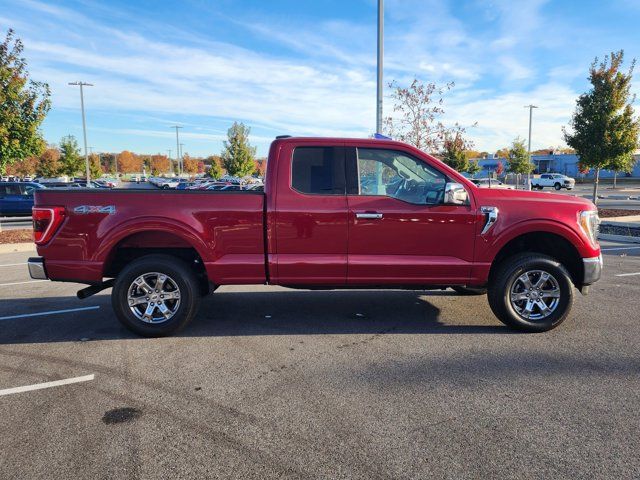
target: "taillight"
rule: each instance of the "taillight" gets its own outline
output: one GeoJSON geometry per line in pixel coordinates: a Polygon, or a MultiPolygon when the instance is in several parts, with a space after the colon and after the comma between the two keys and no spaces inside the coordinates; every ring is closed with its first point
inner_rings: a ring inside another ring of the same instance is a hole
{"type": "Polygon", "coordinates": [[[33,207],[32,212],[34,238],[35,244],[42,245],[48,242],[53,236],[63,222],[66,215],[66,211],[64,207],[57,206],[53,207],[33,207]]]}

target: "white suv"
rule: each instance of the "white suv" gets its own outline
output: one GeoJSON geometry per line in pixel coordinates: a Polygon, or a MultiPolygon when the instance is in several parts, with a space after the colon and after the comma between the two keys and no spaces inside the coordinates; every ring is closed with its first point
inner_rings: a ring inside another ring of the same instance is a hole
{"type": "Polygon", "coordinates": [[[556,190],[560,190],[565,187],[568,190],[572,190],[575,185],[575,179],[566,176],[561,174],[549,173],[547,174],[543,174],[538,178],[532,178],[531,183],[532,188],[536,188],[541,190],[545,187],[552,187],[556,190]]]}

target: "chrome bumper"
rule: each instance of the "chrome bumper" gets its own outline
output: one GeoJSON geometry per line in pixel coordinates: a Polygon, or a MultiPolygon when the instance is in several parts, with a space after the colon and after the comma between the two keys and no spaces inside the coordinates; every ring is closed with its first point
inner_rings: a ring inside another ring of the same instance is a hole
{"type": "Polygon", "coordinates": [[[44,280],[48,279],[45,268],[44,263],[44,259],[41,257],[30,257],[27,263],[30,276],[34,279],[44,279],[44,280]]]}
{"type": "Polygon", "coordinates": [[[603,258],[601,253],[598,257],[587,258],[583,258],[584,272],[583,285],[590,285],[594,283],[600,279],[602,271],[603,265],[603,258]]]}

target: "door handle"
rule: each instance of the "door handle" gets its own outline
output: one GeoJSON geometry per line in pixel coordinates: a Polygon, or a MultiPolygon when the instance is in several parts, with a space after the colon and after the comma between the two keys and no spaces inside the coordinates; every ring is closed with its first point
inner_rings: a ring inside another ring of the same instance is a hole
{"type": "Polygon", "coordinates": [[[382,219],[384,214],[380,213],[370,212],[366,212],[364,213],[356,213],[356,218],[359,219],[382,219]]]}

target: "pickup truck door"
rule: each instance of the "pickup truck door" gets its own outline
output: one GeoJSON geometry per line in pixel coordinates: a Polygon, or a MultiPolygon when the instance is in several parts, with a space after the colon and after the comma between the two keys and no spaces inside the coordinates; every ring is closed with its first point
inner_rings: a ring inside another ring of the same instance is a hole
{"type": "Polygon", "coordinates": [[[300,144],[287,144],[279,154],[278,175],[274,217],[269,223],[275,222],[275,238],[271,239],[269,263],[271,279],[274,283],[285,285],[345,285],[347,273],[347,242],[348,226],[344,147],[315,145],[304,142],[300,144]]]}
{"type": "Polygon", "coordinates": [[[348,279],[349,285],[400,285],[465,283],[470,278],[474,247],[476,217],[473,205],[447,205],[443,203],[445,184],[448,178],[434,166],[407,151],[385,148],[348,148],[346,152],[349,219],[348,279]]]}

